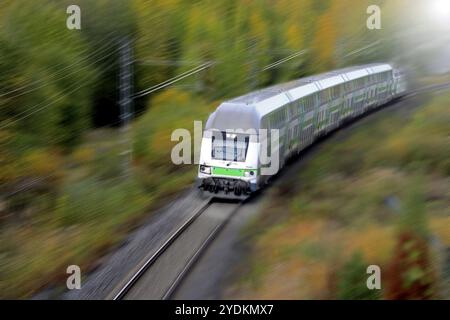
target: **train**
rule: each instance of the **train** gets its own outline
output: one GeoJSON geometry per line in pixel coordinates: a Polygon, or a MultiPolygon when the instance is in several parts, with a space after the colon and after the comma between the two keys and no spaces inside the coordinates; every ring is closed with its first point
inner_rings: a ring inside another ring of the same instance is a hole
{"type": "Polygon", "coordinates": [[[270,182],[270,178],[280,172],[290,158],[298,154],[320,137],[338,128],[347,122],[404,95],[407,89],[407,84],[404,72],[388,63],[375,63],[366,65],[350,67],[295,80],[258,90],[223,102],[208,118],[202,135],[197,178],[199,187],[205,192],[209,192],[220,198],[240,198],[247,197],[270,182]]]}

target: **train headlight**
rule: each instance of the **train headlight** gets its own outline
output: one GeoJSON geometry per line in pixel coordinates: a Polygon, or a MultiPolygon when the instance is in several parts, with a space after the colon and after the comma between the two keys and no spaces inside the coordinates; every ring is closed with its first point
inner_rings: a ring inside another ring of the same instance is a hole
{"type": "Polygon", "coordinates": [[[203,165],[201,165],[200,168],[200,172],[207,174],[211,174],[211,167],[203,165]]]}
{"type": "Polygon", "coordinates": [[[244,176],[247,177],[254,176],[255,172],[253,171],[245,171],[244,176]]]}

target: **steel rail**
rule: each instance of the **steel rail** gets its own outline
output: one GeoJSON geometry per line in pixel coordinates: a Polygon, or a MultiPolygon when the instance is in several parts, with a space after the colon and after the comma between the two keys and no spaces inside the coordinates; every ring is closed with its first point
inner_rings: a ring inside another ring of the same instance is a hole
{"type": "Polygon", "coordinates": [[[113,300],[122,300],[135,284],[141,277],[157,260],[176,240],[204,211],[211,205],[211,198],[206,203],[199,208],[195,214],[194,214],[187,220],[157,249],[142,265],[133,275],[122,287],[117,294],[114,295],[113,300]]]}

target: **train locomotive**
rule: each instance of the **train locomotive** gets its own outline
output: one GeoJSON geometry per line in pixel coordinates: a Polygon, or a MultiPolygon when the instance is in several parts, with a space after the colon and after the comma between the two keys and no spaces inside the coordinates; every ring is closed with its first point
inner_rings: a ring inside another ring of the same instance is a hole
{"type": "Polygon", "coordinates": [[[350,119],[357,117],[394,99],[401,97],[406,91],[406,80],[402,71],[387,64],[378,63],[342,69],[292,81],[262,89],[224,102],[209,116],[203,133],[198,171],[199,186],[207,192],[211,192],[217,197],[245,197],[267,184],[271,176],[276,175],[283,167],[288,159],[310,145],[319,137],[337,128],[350,119]],[[276,164],[267,156],[277,154],[276,164]],[[276,144],[272,138],[273,131],[277,133],[276,144]]]}

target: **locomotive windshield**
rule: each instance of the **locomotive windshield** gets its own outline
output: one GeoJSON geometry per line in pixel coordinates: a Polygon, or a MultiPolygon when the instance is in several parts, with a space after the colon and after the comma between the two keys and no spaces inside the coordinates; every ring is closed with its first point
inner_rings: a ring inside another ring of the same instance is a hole
{"type": "Polygon", "coordinates": [[[211,155],[213,159],[220,160],[240,162],[244,162],[246,158],[249,142],[250,136],[245,134],[235,133],[230,133],[222,131],[214,131],[212,137],[212,153],[211,155]]]}

